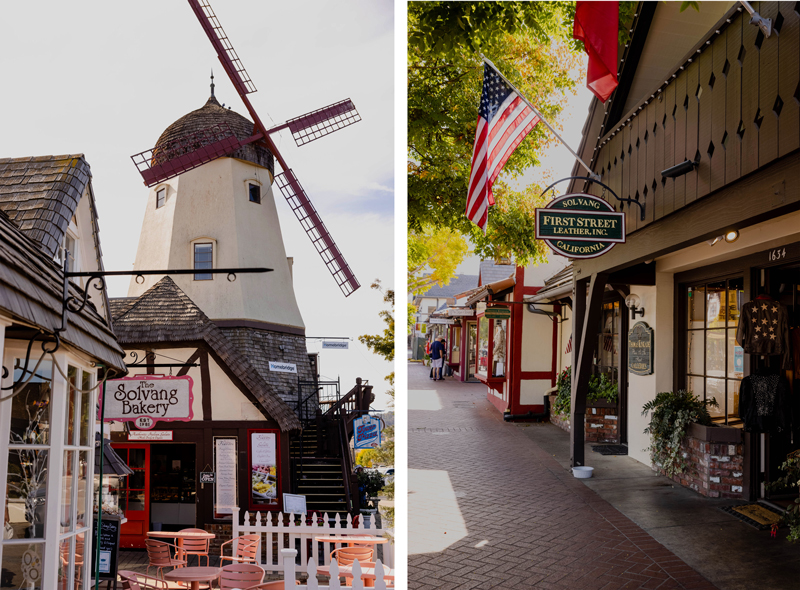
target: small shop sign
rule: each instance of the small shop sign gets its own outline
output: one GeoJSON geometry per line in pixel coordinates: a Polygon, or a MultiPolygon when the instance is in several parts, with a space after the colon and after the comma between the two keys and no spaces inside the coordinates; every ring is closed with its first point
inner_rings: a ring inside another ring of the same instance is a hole
{"type": "Polygon", "coordinates": [[[448,308],[448,316],[464,316],[469,317],[474,315],[475,311],[471,309],[466,309],[448,308]]]}
{"type": "Polygon", "coordinates": [[[499,306],[497,307],[487,307],[485,311],[484,317],[488,319],[509,319],[511,315],[511,311],[509,307],[499,306]]]}
{"type": "Polygon", "coordinates": [[[569,258],[593,258],[606,253],[617,243],[626,242],[625,214],[614,210],[604,199],[588,194],[577,193],[562,196],[553,200],[544,208],[536,208],[536,238],[544,240],[553,251],[569,258]]]}
{"type": "Polygon", "coordinates": [[[286,514],[296,514],[305,515],[307,514],[306,499],[305,495],[283,493],[283,512],[286,514]]]}
{"type": "Polygon", "coordinates": [[[366,415],[354,421],[355,433],[355,437],[354,448],[357,450],[374,448],[378,448],[381,444],[381,423],[380,419],[366,415]]]}
{"type": "Polygon", "coordinates": [[[349,341],[323,341],[322,346],[323,349],[336,349],[345,350],[349,348],[349,341]]]}
{"type": "Polygon", "coordinates": [[[628,333],[628,367],[630,372],[637,375],[649,375],[653,373],[653,348],[654,330],[648,326],[645,322],[637,322],[628,333]]]}
{"type": "Polygon", "coordinates": [[[455,323],[455,320],[448,318],[433,318],[429,320],[430,325],[431,324],[451,325],[455,323]]]}
{"type": "Polygon", "coordinates": [[[173,441],[173,431],[169,430],[145,431],[136,430],[136,431],[133,430],[128,433],[128,441],[146,441],[150,442],[157,441],[161,442],[166,441],[173,441]]]}
{"type": "Polygon", "coordinates": [[[212,484],[216,482],[216,476],[215,472],[200,472],[200,484],[207,484],[205,483],[212,484]]]}
{"type": "Polygon", "coordinates": [[[269,370],[273,372],[280,372],[297,374],[297,369],[296,364],[281,362],[269,361],[269,370]]]}
{"type": "Polygon", "coordinates": [[[134,422],[137,428],[152,429],[158,421],[190,421],[193,417],[192,403],[193,403],[192,378],[188,376],[140,375],[107,381],[105,394],[105,407],[103,420],[107,421],[134,422]]]}

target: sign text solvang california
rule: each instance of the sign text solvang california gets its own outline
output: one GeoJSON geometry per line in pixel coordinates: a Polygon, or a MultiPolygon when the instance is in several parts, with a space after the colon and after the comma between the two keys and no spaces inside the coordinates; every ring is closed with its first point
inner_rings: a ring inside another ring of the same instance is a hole
{"type": "Polygon", "coordinates": [[[588,194],[568,194],[552,200],[545,208],[536,208],[536,238],[544,240],[554,252],[570,258],[593,258],[606,253],[617,243],[624,243],[626,239],[625,226],[625,214],[614,210],[604,199],[588,194]]]}
{"type": "Polygon", "coordinates": [[[139,375],[108,381],[105,393],[105,421],[135,422],[137,427],[148,429],[153,427],[157,421],[190,421],[193,417],[192,405],[193,401],[192,378],[188,376],[139,375]]]}

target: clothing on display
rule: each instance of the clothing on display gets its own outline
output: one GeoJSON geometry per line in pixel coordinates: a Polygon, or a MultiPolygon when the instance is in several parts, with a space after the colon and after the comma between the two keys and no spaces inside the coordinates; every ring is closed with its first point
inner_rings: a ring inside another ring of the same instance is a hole
{"type": "Polygon", "coordinates": [[[792,370],[792,358],[789,337],[788,315],[787,308],[767,295],[760,295],[754,300],[743,304],[736,339],[743,348],[745,353],[756,355],[781,355],[781,369],[792,370]]]}
{"type": "Polygon", "coordinates": [[[739,416],[744,422],[745,431],[766,432],[774,433],[783,431],[789,426],[788,419],[791,414],[790,386],[785,378],[776,374],[755,374],[744,378],[742,382],[739,397],[739,416]]]}

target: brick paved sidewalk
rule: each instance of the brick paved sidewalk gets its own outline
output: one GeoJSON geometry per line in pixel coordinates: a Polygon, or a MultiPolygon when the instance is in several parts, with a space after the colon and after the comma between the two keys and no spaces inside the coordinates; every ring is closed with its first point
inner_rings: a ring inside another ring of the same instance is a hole
{"type": "Polygon", "coordinates": [[[712,589],[716,587],[565,470],[557,461],[512,425],[504,423],[499,413],[486,400],[486,386],[451,381],[432,382],[428,377],[429,369],[409,362],[409,589],[531,588],[552,589],[712,589]]]}

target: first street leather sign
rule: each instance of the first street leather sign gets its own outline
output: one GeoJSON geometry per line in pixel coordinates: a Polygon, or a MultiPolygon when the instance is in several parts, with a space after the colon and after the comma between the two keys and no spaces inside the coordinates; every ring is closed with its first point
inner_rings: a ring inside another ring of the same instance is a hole
{"type": "Polygon", "coordinates": [[[568,194],[551,201],[546,208],[536,208],[536,238],[544,240],[555,252],[569,258],[594,258],[607,252],[617,243],[624,243],[626,239],[625,228],[625,214],[614,210],[607,202],[596,196],[585,194],[568,194]]]}

